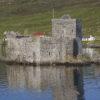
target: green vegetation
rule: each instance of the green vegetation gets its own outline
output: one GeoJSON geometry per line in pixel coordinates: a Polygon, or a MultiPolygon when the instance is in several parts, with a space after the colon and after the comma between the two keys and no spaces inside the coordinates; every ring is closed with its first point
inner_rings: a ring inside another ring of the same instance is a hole
{"type": "Polygon", "coordinates": [[[56,18],[60,18],[62,15],[66,14],[70,14],[72,17],[79,18],[82,20],[83,26],[83,32],[85,36],[87,36],[91,34],[94,36],[98,37],[99,40],[100,38],[100,1],[98,0],[10,0],[7,2],[8,0],[4,0],[4,2],[0,2],[0,32],[1,38],[4,31],[12,31],[10,30],[16,31],[27,34],[30,34],[36,31],[46,32],[47,35],[51,30],[51,23],[52,13],[52,9],[55,8],[55,16],[56,18]]]}

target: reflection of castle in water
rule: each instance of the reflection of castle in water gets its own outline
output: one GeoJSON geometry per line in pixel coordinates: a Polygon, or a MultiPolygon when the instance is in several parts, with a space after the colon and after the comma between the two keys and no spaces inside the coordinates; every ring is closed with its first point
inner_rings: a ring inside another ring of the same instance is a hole
{"type": "Polygon", "coordinates": [[[27,67],[19,66],[21,67],[17,66],[15,67],[13,66],[9,66],[7,70],[8,74],[8,76],[9,86],[13,88],[22,88],[35,89],[40,91],[40,90],[42,91],[48,88],[48,87],[51,88],[54,96],[54,100],[83,100],[83,85],[82,81],[83,81],[81,69],[77,68],[74,68],[70,67],[72,68],[58,67],[41,67],[43,68],[39,67],[27,67]]]}

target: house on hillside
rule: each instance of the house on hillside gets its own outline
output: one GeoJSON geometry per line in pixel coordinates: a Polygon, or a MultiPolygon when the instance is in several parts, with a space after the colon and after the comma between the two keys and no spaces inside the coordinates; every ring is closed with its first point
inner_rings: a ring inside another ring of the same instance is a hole
{"type": "Polygon", "coordinates": [[[88,37],[84,37],[83,36],[82,41],[94,41],[96,38],[91,35],[88,37]]]}

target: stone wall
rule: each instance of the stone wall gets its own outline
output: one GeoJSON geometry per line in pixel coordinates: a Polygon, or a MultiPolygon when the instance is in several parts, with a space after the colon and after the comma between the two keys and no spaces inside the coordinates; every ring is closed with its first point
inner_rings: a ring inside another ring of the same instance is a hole
{"type": "Polygon", "coordinates": [[[7,43],[6,52],[7,50],[6,54],[7,52],[7,59],[9,60],[13,60],[22,62],[27,61],[28,62],[32,62],[36,60],[35,49],[36,51],[36,43],[34,43],[31,37],[25,37],[21,38],[7,38],[6,42],[7,40],[7,43]]]}
{"type": "MultiPolygon", "coordinates": [[[[57,62],[61,61],[59,62],[65,61],[64,58],[65,60],[64,56],[62,58],[62,53],[64,52],[61,52],[65,50],[65,47],[64,49],[65,45],[63,48],[62,46],[62,42],[59,42],[61,41],[54,39],[56,38],[48,37],[43,37],[42,39],[41,37],[40,44],[41,47],[40,48],[41,62],[48,62],[48,61],[53,62],[57,62]]],[[[65,56],[66,53],[64,53],[65,56]]]]}

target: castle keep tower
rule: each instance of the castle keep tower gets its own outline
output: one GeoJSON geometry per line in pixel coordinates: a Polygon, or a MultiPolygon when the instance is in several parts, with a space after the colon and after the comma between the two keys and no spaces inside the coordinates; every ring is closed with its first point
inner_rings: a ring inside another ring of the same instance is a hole
{"type": "Polygon", "coordinates": [[[76,36],[76,19],[72,19],[68,16],[64,16],[60,19],[52,19],[52,35],[57,37],[58,38],[62,38],[60,37],[65,38],[69,38],[69,39],[77,37],[76,36]]]}
{"type": "Polygon", "coordinates": [[[52,35],[60,38],[62,37],[65,38],[69,38],[70,39],[78,37],[82,38],[82,26],[80,22],[80,20],[76,19],[72,19],[69,15],[65,15],[60,18],[62,19],[52,19],[52,35]]]}
{"type": "Polygon", "coordinates": [[[66,53],[70,55],[73,55],[78,56],[76,55],[81,54],[82,48],[81,42],[82,36],[82,26],[80,20],[74,19],[72,19],[69,15],[65,15],[60,19],[52,19],[52,33],[53,37],[57,38],[58,39],[64,40],[66,44],[65,43],[66,47],[66,53]]]}

